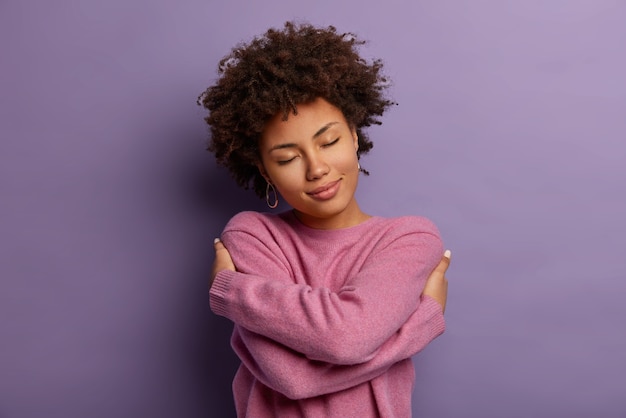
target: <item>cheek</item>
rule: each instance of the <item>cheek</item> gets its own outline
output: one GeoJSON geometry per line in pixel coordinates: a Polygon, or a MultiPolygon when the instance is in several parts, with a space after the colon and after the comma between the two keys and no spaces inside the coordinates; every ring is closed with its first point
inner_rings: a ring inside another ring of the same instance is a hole
{"type": "Polygon", "coordinates": [[[269,173],[272,180],[274,184],[278,189],[281,195],[287,195],[293,193],[301,188],[301,184],[300,177],[302,176],[295,164],[293,166],[287,167],[282,167],[278,170],[273,170],[273,172],[269,173]]]}
{"type": "Polygon", "coordinates": [[[358,171],[358,159],[355,152],[350,152],[351,150],[343,153],[335,158],[335,165],[340,171],[345,172],[358,171]]]}

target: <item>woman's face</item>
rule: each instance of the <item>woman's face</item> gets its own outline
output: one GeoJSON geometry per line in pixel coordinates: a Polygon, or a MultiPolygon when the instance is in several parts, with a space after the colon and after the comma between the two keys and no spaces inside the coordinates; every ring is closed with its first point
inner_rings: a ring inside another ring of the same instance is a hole
{"type": "Polygon", "coordinates": [[[266,179],[273,184],[281,195],[294,209],[299,219],[308,226],[321,229],[341,228],[358,224],[366,217],[360,210],[354,197],[358,181],[359,172],[357,155],[358,139],[355,128],[351,128],[340,110],[323,99],[319,98],[313,102],[297,105],[298,115],[290,114],[286,121],[282,120],[282,114],[278,114],[267,123],[261,137],[259,146],[261,159],[259,169],[266,179]]]}

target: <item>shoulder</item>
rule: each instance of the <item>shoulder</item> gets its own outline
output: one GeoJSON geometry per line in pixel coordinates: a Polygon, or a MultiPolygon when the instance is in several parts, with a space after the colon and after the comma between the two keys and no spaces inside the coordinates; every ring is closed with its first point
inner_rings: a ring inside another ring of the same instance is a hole
{"type": "Polygon", "coordinates": [[[440,239],[440,232],[434,223],[429,218],[418,216],[400,216],[402,217],[384,218],[381,224],[388,234],[397,236],[418,234],[419,235],[425,234],[440,239]]]}
{"type": "Polygon", "coordinates": [[[403,249],[411,253],[418,250],[421,252],[429,252],[436,254],[440,257],[443,252],[443,241],[439,231],[435,224],[427,218],[419,216],[402,216],[393,218],[381,218],[379,222],[373,237],[376,242],[376,247],[380,250],[392,249],[395,251],[403,251],[403,249]]]}
{"type": "Polygon", "coordinates": [[[255,235],[263,234],[264,231],[276,231],[283,230],[287,225],[280,214],[263,213],[251,211],[244,211],[237,214],[230,219],[223,232],[246,232],[255,235]]]}
{"type": "Polygon", "coordinates": [[[401,259],[404,257],[411,260],[417,260],[416,255],[419,254],[419,259],[434,267],[443,254],[444,248],[444,244],[439,231],[435,224],[427,218],[419,216],[404,216],[393,218],[385,218],[380,224],[385,226],[378,231],[378,240],[375,248],[379,251],[383,252],[392,251],[396,259],[401,259]]]}
{"type": "Polygon", "coordinates": [[[237,214],[229,220],[220,237],[237,267],[237,271],[260,271],[253,265],[260,263],[275,263],[273,265],[283,270],[288,264],[286,260],[285,251],[281,243],[288,241],[285,237],[288,233],[288,228],[280,214],[262,213],[249,211],[245,211],[237,214]]]}

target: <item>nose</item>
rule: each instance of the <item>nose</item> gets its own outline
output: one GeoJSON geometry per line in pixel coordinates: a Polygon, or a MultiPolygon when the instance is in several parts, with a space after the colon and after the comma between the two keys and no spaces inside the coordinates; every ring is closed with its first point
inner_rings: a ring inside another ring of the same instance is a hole
{"type": "Polygon", "coordinates": [[[307,180],[312,181],[317,180],[328,174],[329,170],[329,166],[325,161],[320,155],[313,155],[309,157],[307,163],[307,171],[306,176],[307,180]]]}

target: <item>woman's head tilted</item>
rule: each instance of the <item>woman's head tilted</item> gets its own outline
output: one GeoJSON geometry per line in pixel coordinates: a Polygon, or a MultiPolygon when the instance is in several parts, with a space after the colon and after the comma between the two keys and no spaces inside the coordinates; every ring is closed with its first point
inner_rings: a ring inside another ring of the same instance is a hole
{"type": "Polygon", "coordinates": [[[338,33],[334,27],[318,28],[308,24],[297,24],[288,21],[281,30],[272,29],[248,43],[238,45],[220,61],[217,81],[199,97],[199,103],[209,110],[206,120],[210,127],[211,137],[209,150],[215,153],[218,163],[227,167],[238,184],[246,188],[251,186],[260,197],[265,197],[267,180],[258,146],[268,122],[277,118],[287,120],[289,116],[298,114],[298,106],[322,99],[341,111],[348,125],[358,136],[358,155],[366,153],[372,148],[372,143],[361,129],[374,124],[380,124],[379,118],[392,103],[383,94],[388,82],[381,72],[382,64],[378,59],[369,63],[358,55],[358,47],[364,43],[351,34],[338,33]]]}

